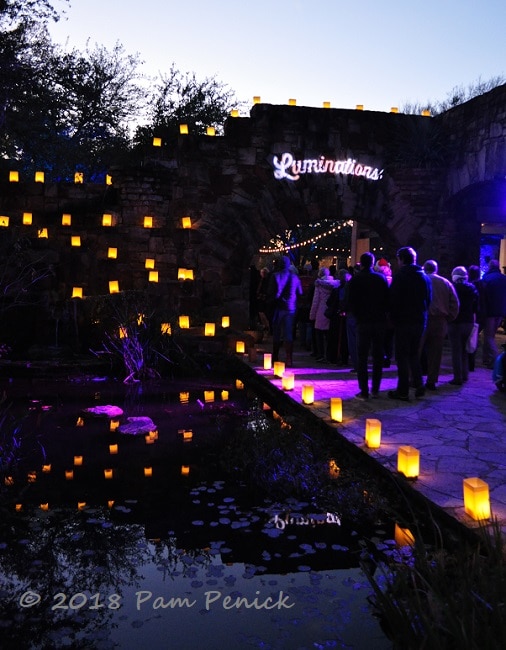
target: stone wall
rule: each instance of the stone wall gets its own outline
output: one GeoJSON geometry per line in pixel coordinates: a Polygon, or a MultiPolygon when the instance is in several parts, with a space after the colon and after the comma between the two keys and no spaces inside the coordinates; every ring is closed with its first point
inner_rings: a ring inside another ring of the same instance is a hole
{"type": "Polygon", "coordinates": [[[430,118],[377,112],[264,105],[254,105],[249,118],[229,118],[222,137],[187,135],[148,149],[136,167],[111,170],[113,186],[61,184],[45,185],[21,178],[19,184],[0,179],[0,214],[9,216],[9,236],[25,235],[35,252],[44,252],[55,270],[43,289],[54,303],[69,301],[73,286],[82,286],[86,297],[108,294],[110,280],[118,280],[120,290],[140,290],[149,293],[166,319],[188,312],[198,324],[228,314],[237,328],[247,327],[249,267],[261,247],[275,234],[297,224],[332,218],[352,219],[376,231],[383,240],[386,256],[392,259],[398,246],[410,245],[418,249],[419,259],[437,258],[444,273],[454,265],[476,261],[479,250],[479,206],[491,201],[498,208],[506,170],[505,120],[506,92],[504,86],[436,118],[430,118]],[[296,181],[275,179],[272,160],[288,151],[297,159],[352,159],[385,171],[378,182],[344,173],[304,174],[296,181]],[[159,283],[149,282],[146,258],[154,259],[159,283]],[[178,268],[193,269],[195,280],[182,282],[178,279],[178,268]],[[33,212],[33,226],[22,226],[22,212],[33,212]],[[62,213],[72,214],[72,226],[61,226],[62,213]],[[446,145],[445,158],[436,158],[436,144],[446,145]],[[112,214],[113,226],[104,228],[101,215],[112,214]],[[191,216],[192,230],[182,229],[182,216],[191,216]],[[81,247],[70,246],[71,235],[81,236],[81,247]],[[37,230],[48,228],[48,239],[38,239],[37,230]],[[117,260],[107,257],[110,246],[118,249],[117,260]],[[143,227],[145,215],[153,218],[153,228],[143,227]]]}

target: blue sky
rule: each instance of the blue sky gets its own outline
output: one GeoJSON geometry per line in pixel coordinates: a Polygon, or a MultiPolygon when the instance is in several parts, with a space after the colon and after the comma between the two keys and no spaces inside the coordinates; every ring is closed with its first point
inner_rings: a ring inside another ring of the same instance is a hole
{"type": "Polygon", "coordinates": [[[253,0],[87,0],[72,0],[66,17],[51,29],[53,40],[83,50],[88,40],[92,48],[96,43],[111,48],[119,41],[128,53],[138,53],[143,61],[140,71],[152,77],[169,70],[172,63],[182,72],[194,72],[198,79],[214,76],[233,90],[238,99],[250,104],[254,95],[260,95],[263,103],[284,104],[292,97],[300,105],[321,107],[323,101],[330,101],[333,108],[352,108],[362,103],[365,110],[389,111],[391,107],[442,99],[456,86],[468,87],[476,81],[506,75],[506,0],[383,0],[253,0]]]}

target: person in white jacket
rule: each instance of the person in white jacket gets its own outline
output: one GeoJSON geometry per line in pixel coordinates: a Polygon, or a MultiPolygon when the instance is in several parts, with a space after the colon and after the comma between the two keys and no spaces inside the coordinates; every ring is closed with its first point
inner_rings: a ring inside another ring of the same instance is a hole
{"type": "Polygon", "coordinates": [[[328,335],[330,324],[330,320],[324,315],[327,308],[327,301],[330,296],[331,292],[338,284],[335,279],[331,276],[328,268],[323,267],[318,270],[318,277],[315,282],[315,287],[314,294],[310,311],[310,320],[314,322],[316,350],[316,361],[322,361],[326,360],[326,356],[328,343],[328,335]]]}

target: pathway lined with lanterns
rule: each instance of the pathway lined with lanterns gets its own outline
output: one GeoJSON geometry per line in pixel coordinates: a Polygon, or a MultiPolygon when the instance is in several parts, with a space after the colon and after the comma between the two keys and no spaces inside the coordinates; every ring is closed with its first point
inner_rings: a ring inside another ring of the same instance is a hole
{"type": "MultiPolygon", "coordinates": [[[[396,388],[396,366],[384,370],[379,398],[360,401],[354,397],[358,392],[357,376],[350,369],[317,362],[307,351],[294,350],[294,367],[288,370],[294,374],[294,389],[284,391],[290,398],[309,409],[333,426],[349,441],[359,447],[393,473],[398,471],[398,455],[400,447],[415,448],[419,453],[419,477],[413,480],[413,487],[425,497],[472,529],[480,524],[465,511],[463,481],[470,478],[478,478],[477,485],[484,481],[488,487],[492,516],[497,518],[506,532],[506,394],[498,392],[492,381],[492,371],[482,366],[478,350],[476,370],[470,373],[469,381],[462,386],[453,386],[448,383],[452,378],[450,351],[447,347],[444,352],[440,380],[436,392],[427,391],[424,397],[416,399],[411,391],[410,403],[388,399],[387,391],[396,388]],[[381,442],[378,448],[372,449],[365,445],[366,420],[378,420],[381,424],[381,442]],[[340,398],[342,402],[342,422],[331,421],[330,407],[332,398],[340,398]],[[314,392],[314,403],[304,405],[303,388],[314,392]]],[[[279,390],[283,390],[282,378],[274,376],[272,369],[263,369],[264,353],[271,353],[268,341],[256,345],[257,361],[247,361],[256,373],[267,379],[279,390]]],[[[497,336],[498,345],[506,342],[506,335],[497,336]]]]}

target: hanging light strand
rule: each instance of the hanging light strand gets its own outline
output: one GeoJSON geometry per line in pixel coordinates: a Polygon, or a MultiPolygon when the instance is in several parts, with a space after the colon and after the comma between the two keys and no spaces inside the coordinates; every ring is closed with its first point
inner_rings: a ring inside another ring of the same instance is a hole
{"type": "MultiPolygon", "coordinates": [[[[333,234],[342,228],[344,226],[339,225],[308,239],[292,244],[284,245],[279,241],[274,247],[268,248],[262,248],[258,252],[264,254],[285,252],[309,245],[314,244],[320,240],[333,234]]],[[[346,221],[345,226],[350,225],[346,221]]]]}

